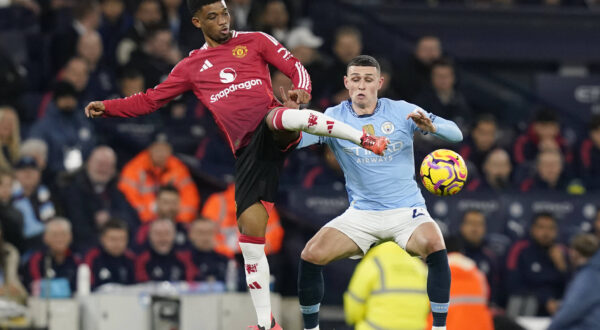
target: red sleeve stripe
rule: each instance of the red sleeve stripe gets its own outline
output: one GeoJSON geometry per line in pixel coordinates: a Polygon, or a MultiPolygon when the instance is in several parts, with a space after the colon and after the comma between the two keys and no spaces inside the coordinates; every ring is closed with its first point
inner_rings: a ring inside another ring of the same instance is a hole
{"type": "Polygon", "coordinates": [[[582,143],[581,150],[581,160],[585,168],[587,169],[591,167],[591,150],[593,145],[591,140],[587,139],[582,143]]]}
{"type": "Polygon", "coordinates": [[[31,277],[32,280],[37,280],[42,278],[40,263],[41,260],[43,256],[42,252],[37,252],[31,257],[29,265],[29,270],[31,277]]]}
{"type": "Polygon", "coordinates": [[[522,250],[529,246],[529,242],[525,240],[523,240],[516,243],[515,244],[511,250],[508,257],[507,262],[507,266],[508,270],[512,270],[516,269],[518,263],[518,259],[522,250]]]}
{"type": "Polygon", "coordinates": [[[150,258],[150,253],[146,250],[136,261],[136,265],[135,263],[136,270],[135,275],[137,282],[146,282],[150,280],[149,276],[145,268],[150,258]]]}
{"type": "Polygon", "coordinates": [[[314,185],[315,180],[319,174],[320,175],[323,171],[323,168],[320,166],[318,166],[309,171],[304,180],[302,186],[307,189],[312,188],[314,185]]]}
{"type": "Polygon", "coordinates": [[[280,109],[276,110],[274,116],[273,114],[272,123],[273,125],[276,130],[284,130],[284,127],[282,121],[282,115],[285,110],[288,110],[284,108],[285,109],[280,109]]]}

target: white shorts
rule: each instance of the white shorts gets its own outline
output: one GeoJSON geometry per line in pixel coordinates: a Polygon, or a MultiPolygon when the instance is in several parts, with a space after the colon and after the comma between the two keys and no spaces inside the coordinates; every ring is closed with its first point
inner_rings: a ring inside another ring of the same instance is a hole
{"type": "MultiPolygon", "coordinates": [[[[425,208],[421,207],[414,208],[402,208],[386,210],[359,210],[352,208],[348,208],[344,213],[328,222],[324,227],[334,228],[343,233],[355,242],[362,251],[363,255],[375,244],[381,241],[392,240],[396,242],[401,248],[405,249],[409,239],[416,228],[424,223],[431,222],[435,223],[425,208]]],[[[352,258],[361,257],[361,256],[350,257],[352,258]]]]}

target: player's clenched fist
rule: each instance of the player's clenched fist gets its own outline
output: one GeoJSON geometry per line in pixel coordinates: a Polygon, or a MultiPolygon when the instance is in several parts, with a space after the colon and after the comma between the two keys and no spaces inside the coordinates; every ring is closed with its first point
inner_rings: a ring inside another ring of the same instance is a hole
{"type": "Polygon", "coordinates": [[[85,111],[86,117],[90,118],[94,118],[101,117],[105,112],[105,108],[104,104],[100,101],[93,101],[95,102],[91,102],[85,107],[85,111]]]}

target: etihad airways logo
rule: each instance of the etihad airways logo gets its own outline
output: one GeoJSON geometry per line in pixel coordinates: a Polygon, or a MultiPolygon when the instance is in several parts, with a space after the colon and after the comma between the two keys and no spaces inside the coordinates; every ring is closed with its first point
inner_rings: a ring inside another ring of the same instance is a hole
{"type": "MultiPolygon", "coordinates": [[[[261,79],[254,79],[253,80],[249,80],[241,83],[235,84],[230,85],[226,88],[217,93],[210,96],[210,103],[216,102],[224,98],[227,98],[230,94],[235,92],[238,90],[248,90],[255,86],[263,84],[261,79]]],[[[233,77],[232,81],[235,79],[233,77]]]]}

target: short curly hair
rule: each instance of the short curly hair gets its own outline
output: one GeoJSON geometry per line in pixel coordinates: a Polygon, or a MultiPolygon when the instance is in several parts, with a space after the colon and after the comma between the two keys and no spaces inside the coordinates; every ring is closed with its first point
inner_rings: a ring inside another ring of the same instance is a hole
{"type": "Polygon", "coordinates": [[[190,12],[193,17],[199,9],[200,10],[201,10],[203,6],[211,4],[217,2],[221,2],[221,0],[187,0],[187,5],[190,12]]]}

